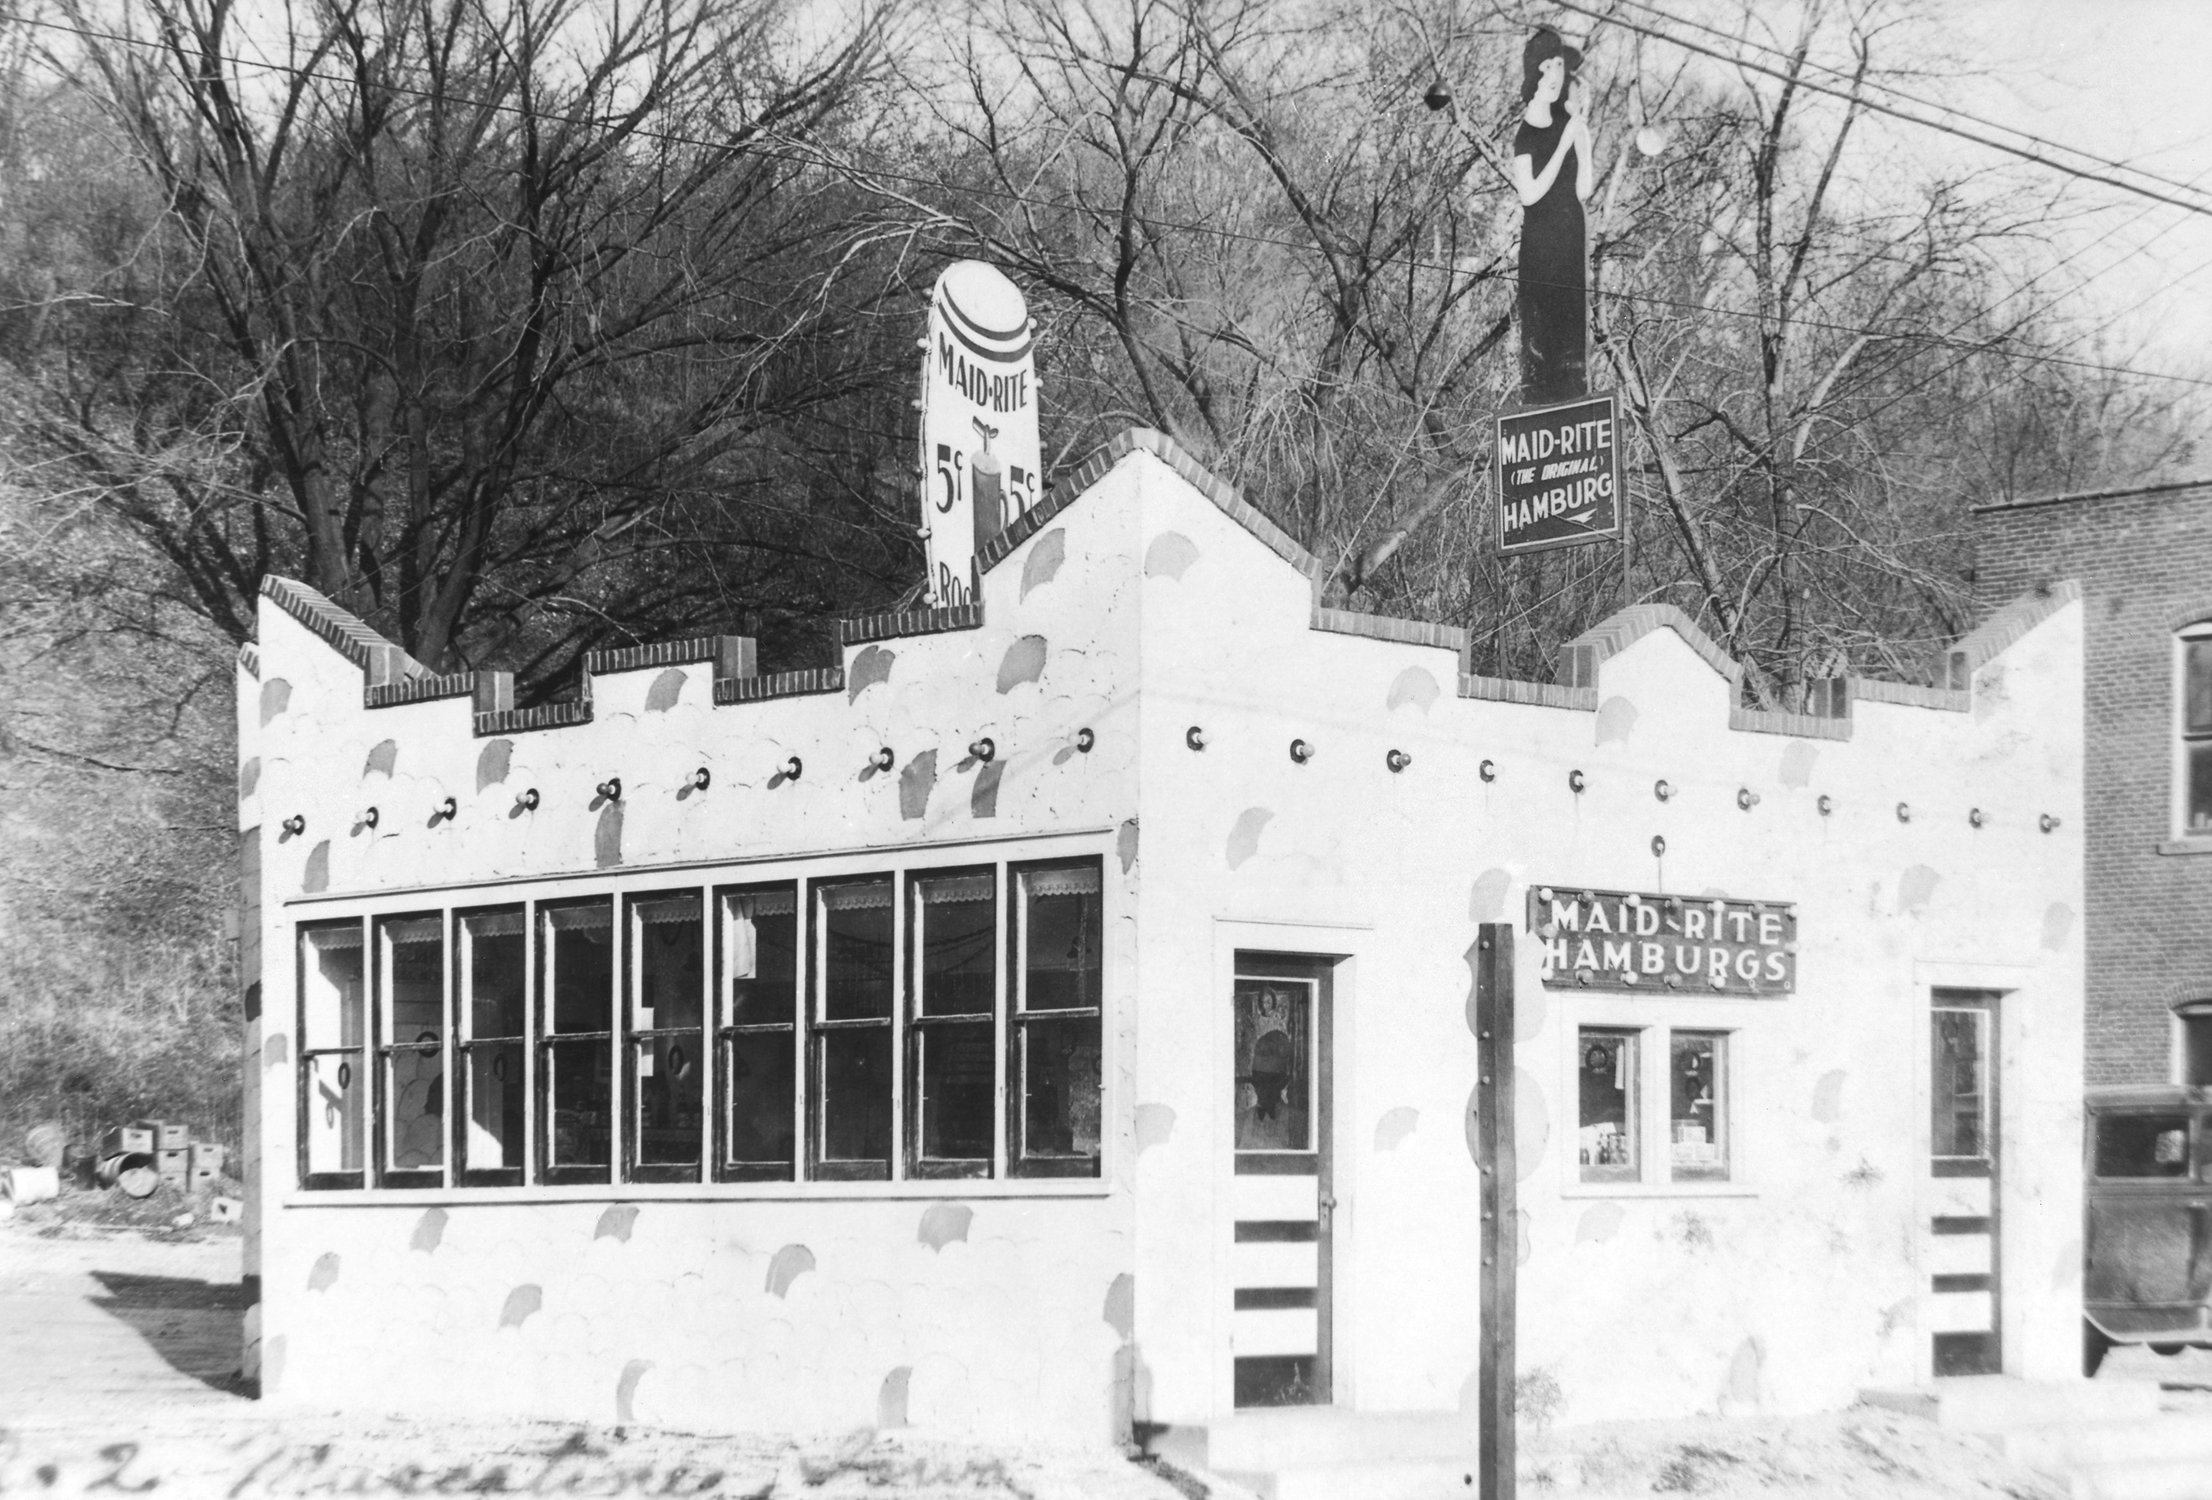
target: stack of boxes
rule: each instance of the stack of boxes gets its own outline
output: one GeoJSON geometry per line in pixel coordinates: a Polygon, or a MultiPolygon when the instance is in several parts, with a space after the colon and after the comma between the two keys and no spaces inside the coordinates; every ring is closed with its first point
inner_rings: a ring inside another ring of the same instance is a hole
{"type": "Polygon", "coordinates": [[[150,1157],[159,1180],[181,1191],[207,1191],[216,1188],[226,1160],[226,1148],[213,1142],[193,1141],[189,1125],[151,1120],[144,1120],[107,1130],[100,1141],[99,1158],[103,1161],[136,1154],[150,1157]]]}

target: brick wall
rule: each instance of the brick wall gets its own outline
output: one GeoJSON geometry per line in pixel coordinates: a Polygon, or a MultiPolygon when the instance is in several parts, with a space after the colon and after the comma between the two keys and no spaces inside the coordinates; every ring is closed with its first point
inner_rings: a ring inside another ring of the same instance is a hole
{"type": "Polygon", "coordinates": [[[2212,481],[1998,504],[1976,510],[1977,595],[1989,607],[2064,578],[2079,581],[2085,602],[2087,1084],[2167,1082],[2172,1076],[2171,1008],[2179,998],[2212,998],[2212,854],[2176,853],[2172,828],[2174,675],[2173,634],[2184,623],[2212,618],[2212,481]]]}

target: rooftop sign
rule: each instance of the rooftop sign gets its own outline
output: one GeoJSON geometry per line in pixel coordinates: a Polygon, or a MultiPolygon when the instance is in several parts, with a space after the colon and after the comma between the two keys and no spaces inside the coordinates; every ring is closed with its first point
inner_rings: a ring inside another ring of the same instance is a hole
{"type": "Polygon", "coordinates": [[[959,261],[942,272],[933,290],[923,351],[920,434],[923,487],[922,526],[928,561],[927,600],[938,608],[972,603],[976,585],[975,558],[982,545],[1038,501],[1041,487],[1037,389],[1031,321],[1020,291],[997,269],[980,261],[959,261]]]}

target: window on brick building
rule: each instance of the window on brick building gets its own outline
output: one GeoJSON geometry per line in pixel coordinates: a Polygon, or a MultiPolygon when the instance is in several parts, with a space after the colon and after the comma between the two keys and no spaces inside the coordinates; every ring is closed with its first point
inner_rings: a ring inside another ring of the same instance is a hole
{"type": "Polygon", "coordinates": [[[2177,686],[2178,732],[2176,775],[2181,831],[2184,836],[2212,838],[2212,621],[2185,630],[2178,642],[2177,686]]]}
{"type": "Polygon", "coordinates": [[[2212,1086],[2212,998],[2185,1003],[2176,1009],[2177,1030],[2176,1041],[2179,1082],[2194,1086],[2212,1086]]]}

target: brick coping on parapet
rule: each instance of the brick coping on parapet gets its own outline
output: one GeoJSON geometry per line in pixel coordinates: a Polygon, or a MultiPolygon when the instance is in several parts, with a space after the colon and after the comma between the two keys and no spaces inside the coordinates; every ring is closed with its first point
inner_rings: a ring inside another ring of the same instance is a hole
{"type": "MultiPolygon", "coordinates": [[[[1655,629],[1670,629],[1730,685],[1732,730],[1848,741],[1857,700],[1953,712],[1970,710],[1973,673],[2043,620],[2080,596],[2079,584],[2063,581],[2000,608],[1946,654],[1947,683],[1939,688],[1853,676],[1832,680],[1826,713],[1755,710],[1736,703],[1743,667],[1676,605],[1649,602],[1617,611],[1562,646],[1553,683],[1490,677],[1467,672],[1469,635],[1463,628],[1407,618],[1366,614],[1320,603],[1329,570],[1279,527],[1164,433],[1136,427],[1118,434],[1050,489],[1046,497],[981,546],[981,569],[992,570],[1099,482],[1121,459],[1141,451],[1161,462],[1308,580],[1315,596],[1308,628],[1448,651],[1458,657],[1457,697],[1593,713],[1600,707],[1597,680],[1603,663],[1655,629]]],[[[477,736],[569,727],[591,721],[593,676],[711,662],[716,670],[712,702],[722,706],[844,691],[843,665],[760,675],[754,639],[727,634],[587,652],[578,698],[529,708],[515,708],[511,673],[484,669],[437,675],[313,588],[272,575],[263,579],[262,593],[364,671],[364,706],[372,709],[464,696],[474,698],[477,736]]],[[[878,641],[983,627],[983,605],[976,604],[880,612],[838,622],[839,649],[878,641]]],[[[2212,481],[1979,506],[1977,511],[2192,487],[2212,481]]],[[[252,643],[241,650],[240,666],[258,676],[252,643]]]]}
{"type": "Polygon", "coordinates": [[[2190,478],[2149,484],[2028,496],[1987,502],[1969,507],[1970,516],[2053,506],[2070,503],[2169,495],[2193,489],[2212,491],[2212,478],[2190,478]]]}

